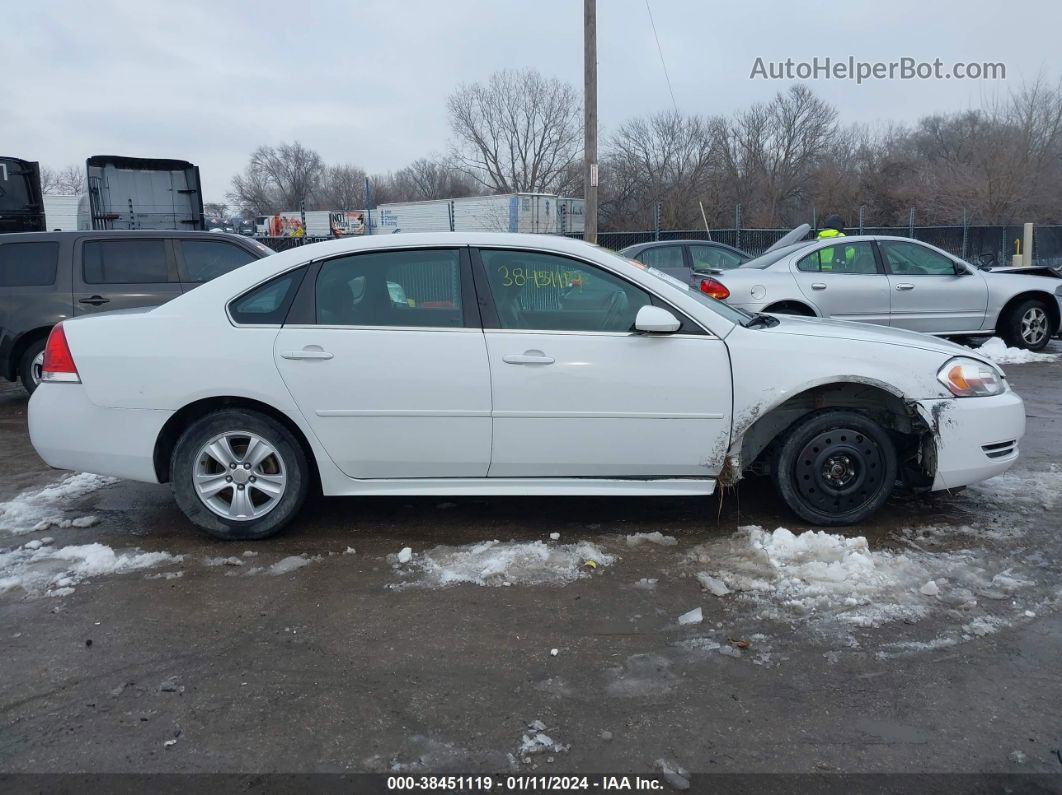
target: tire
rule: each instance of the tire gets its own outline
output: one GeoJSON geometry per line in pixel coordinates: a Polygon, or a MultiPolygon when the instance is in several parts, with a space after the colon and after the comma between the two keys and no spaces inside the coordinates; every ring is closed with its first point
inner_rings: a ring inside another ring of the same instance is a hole
{"type": "Polygon", "coordinates": [[[205,416],[186,429],[177,442],[171,460],[171,481],[176,502],[190,521],[214,537],[225,540],[258,540],[277,533],[294,517],[304,502],[308,489],[310,469],[302,445],[287,428],[264,414],[245,409],[223,409],[205,416]]]}
{"type": "Polygon", "coordinates": [[[19,368],[19,377],[22,384],[27,393],[32,395],[40,382],[40,368],[43,362],[43,355],[46,339],[41,339],[30,344],[20,357],[19,368]]]}
{"type": "Polygon", "coordinates": [[[1052,327],[1051,315],[1046,304],[1042,300],[1033,298],[1021,302],[1011,309],[999,324],[999,332],[1008,346],[1034,351],[1042,350],[1058,330],[1052,327]]]}
{"type": "Polygon", "coordinates": [[[815,525],[834,526],[855,524],[872,515],[885,503],[895,487],[897,468],[897,454],[888,433],[866,415],[854,410],[828,409],[805,416],[794,424],[785,434],[774,461],[773,476],[779,495],[798,516],[815,525]]]}

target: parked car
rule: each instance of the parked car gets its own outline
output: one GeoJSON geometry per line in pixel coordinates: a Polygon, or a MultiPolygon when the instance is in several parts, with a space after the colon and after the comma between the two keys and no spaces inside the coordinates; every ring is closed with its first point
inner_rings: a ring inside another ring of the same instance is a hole
{"type": "Polygon", "coordinates": [[[940,336],[1000,336],[1011,346],[1040,351],[1059,330],[1062,280],[1046,269],[982,270],[931,245],[907,238],[880,236],[854,236],[837,239],[806,241],[779,248],[747,262],[739,268],[700,279],[699,287],[708,294],[750,312],[783,313],[875,323],[940,336]]]}
{"type": "Polygon", "coordinates": [[[685,283],[695,283],[694,274],[711,273],[733,269],[750,260],[752,255],[728,245],[711,241],[693,240],[669,240],[636,244],[620,250],[620,254],[657,269],[685,283]]]}
{"type": "Polygon", "coordinates": [[[749,470],[771,472],[781,496],[798,515],[817,525],[843,525],[860,521],[881,507],[899,480],[914,490],[950,489],[991,477],[1014,464],[1025,423],[1024,406],[998,367],[976,353],[930,336],[861,324],[753,314],[710,298],[661,272],[581,241],[552,236],[478,233],[426,233],[337,240],[281,253],[238,269],[154,309],[76,318],[57,325],[47,341],[41,384],[28,405],[32,445],[49,465],[156,483],[171,482],[177,503],[192,522],[220,538],[251,539],[272,535],[294,517],[311,487],[328,495],[706,495],[749,470]]]}
{"type": "Polygon", "coordinates": [[[272,253],[268,247],[246,238],[228,234],[155,230],[151,231],[107,231],[14,233],[0,237],[0,375],[11,382],[19,379],[31,394],[39,382],[45,342],[52,327],[61,320],[98,312],[162,304],[223,273],[272,253]]]}

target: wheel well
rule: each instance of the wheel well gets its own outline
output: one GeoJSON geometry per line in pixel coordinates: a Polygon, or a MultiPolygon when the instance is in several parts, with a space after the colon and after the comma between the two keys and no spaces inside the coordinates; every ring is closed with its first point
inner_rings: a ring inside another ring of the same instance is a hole
{"type": "Polygon", "coordinates": [[[262,402],[246,398],[224,396],[203,399],[187,405],[176,412],[163,426],[156,441],[153,457],[155,471],[160,483],[168,482],[171,476],[170,467],[173,450],[182,433],[197,420],[217,410],[233,408],[242,408],[259,412],[277,421],[290,431],[302,447],[311,468],[313,481],[320,487],[320,476],[315,455],[302,430],[284,413],[262,402]]]}
{"type": "Polygon", "coordinates": [[[925,487],[931,484],[935,471],[935,447],[932,431],[911,404],[889,391],[871,384],[845,382],[817,386],[793,396],[754,420],[741,435],[739,451],[740,469],[761,473],[769,472],[772,455],[776,446],[789,428],[807,414],[825,409],[847,408],[862,412],[886,429],[896,445],[901,477],[911,487],[925,487]]]}
{"type": "Polygon", "coordinates": [[[39,340],[46,339],[53,326],[46,326],[37,328],[23,334],[12,348],[10,359],[6,366],[6,372],[13,376],[8,379],[13,380],[18,378],[19,374],[18,370],[21,358],[28,347],[39,340]]]}
{"type": "Polygon", "coordinates": [[[817,317],[816,312],[809,306],[799,301],[788,300],[784,301],[780,301],[765,307],[764,312],[777,312],[784,311],[789,313],[812,317],[817,317]]]}
{"type": "Polygon", "coordinates": [[[1019,294],[1008,300],[998,315],[995,328],[997,333],[1001,331],[1001,325],[1009,313],[1020,303],[1026,300],[1035,299],[1042,301],[1046,306],[1047,311],[1052,320],[1053,328],[1052,337],[1058,330],[1061,322],[1058,303],[1054,296],[1040,291],[1029,291],[1019,294]]]}

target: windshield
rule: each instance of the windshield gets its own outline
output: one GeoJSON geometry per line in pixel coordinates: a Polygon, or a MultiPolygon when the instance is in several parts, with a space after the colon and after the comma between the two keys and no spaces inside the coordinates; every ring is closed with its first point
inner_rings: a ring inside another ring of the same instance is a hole
{"type": "Polygon", "coordinates": [[[754,315],[706,295],[687,284],[655,268],[648,267],[641,263],[631,259],[611,250],[598,246],[600,250],[620,259],[627,265],[635,267],[665,282],[676,289],[684,291],[686,295],[733,323],[743,325],[751,319],[754,315]]]}
{"type": "Polygon", "coordinates": [[[739,266],[741,268],[765,269],[789,254],[816,241],[802,241],[763,254],[744,263],[739,266]]]}

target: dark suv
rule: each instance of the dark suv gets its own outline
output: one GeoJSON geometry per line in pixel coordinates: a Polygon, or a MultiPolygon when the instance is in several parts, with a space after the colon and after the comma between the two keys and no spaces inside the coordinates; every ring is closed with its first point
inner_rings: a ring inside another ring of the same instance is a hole
{"type": "Polygon", "coordinates": [[[0,235],[0,376],[12,381],[19,378],[30,393],[38,385],[45,341],[52,326],[61,320],[90,313],[159,305],[217,276],[273,253],[268,247],[242,236],[222,233],[170,231],[119,231],[38,232],[0,235]]]}

